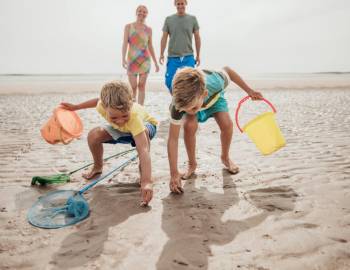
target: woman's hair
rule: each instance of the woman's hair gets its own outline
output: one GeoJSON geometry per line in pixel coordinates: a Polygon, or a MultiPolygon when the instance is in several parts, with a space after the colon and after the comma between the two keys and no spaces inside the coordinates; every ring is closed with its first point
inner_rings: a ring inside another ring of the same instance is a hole
{"type": "Polygon", "coordinates": [[[205,91],[205,82],[204,75],[200,71],[190,67],[186,67],[178,70],[175,75],[173,80],[172,89],[173,96],[176,109],[182,109],[191,104],[194,100],[202,95],[205,91]]]}
{"type": "Polygon", "coordinates": [[[140,8],[145,8],[148,14],[148,10],[146,6],[144,5],[139,5],[136,9],[136,14],[137,12],[140,8]]]}
{"type": "MultiPolygon", "coordinates": [[[[178,0],[174,0],[174,1],[175,6],[178,0]]],[[[185,0],[186,5],[187,4],[187,0],[185,0]]]]}
{"type": "Polygon", "coordinates": [[[106,83],[102,88],[100,95],[100,99],[104,108],[110,108],[119,110],[125,112],[130,111],[133,102],[132,100],[132,96],[131,91],[128,85],[127,84],[120,81],[111,81],[113,82],[106,83]]]}

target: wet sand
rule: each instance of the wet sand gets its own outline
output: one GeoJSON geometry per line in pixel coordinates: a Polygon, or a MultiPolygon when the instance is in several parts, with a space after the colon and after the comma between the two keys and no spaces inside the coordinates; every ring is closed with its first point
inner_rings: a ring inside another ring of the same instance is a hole
{"type": "MultiPolygon", "coordinates": [[[[88,130],[105,122],[93,109],[78,112],[85,125],[83,137],[67,145],[49,145],[40,137],[39,128],[49,117],[54,107],[62,101],[78,102],[98,96],[100,82],[58,84],[54,86],[44,82],[0,85],[0,244],[0,269],[202,269],[220,269],[293,270],[297,269],[350,270],[350,83],[319,82],[296,87],[286,82],[279,88],[276,82],[268,82],[269,88],[260,81],[255,83],[277,108],[277,119],[287,142],[286,147],[269,156],[261,156],[254,144],[235,127],[231,156],[240,168],[240,174],[229,176],[220,163],[220,133],[213,119],[199,127],[197,142],[198,169],[195,177],[183,182],[185,193],[180,196],[171,195],[168,188],[169,172],[166,149],[169,96],[158,83],[150,84],[146,102],[148,110],[162,121],[157,136],[152,142],[152,159],[155,195],[149,208],[139,208],[138,165],[133,163],[110,181],[103,182],[85,194],[91,209],[90,217],[77,225],[55,230],[46,230],[33,227],[26,220],[27,211],[39,196],[56,189],[78,189],[87,183],[79,174],[74,174],[70,183],[42,188],[30,186],[31,176],[54,174],[58,171],[70,171],[92,160],[86,142],[88,130]]],[[[231,116],[243,92],[235,88],[227,91],[231,116]]],[[[242,124],[266,106],[247,104],[242,112],[242,124]]],[[[186,168],[186,152],[181,138],[179,153],[179,162],[182,169],[186,168]]],[[[105,145],[105,156],[124,150],[127,146],[105,145]]],[[[105,166],[106,172],[113,164],[113,159],[105,166]]]]}

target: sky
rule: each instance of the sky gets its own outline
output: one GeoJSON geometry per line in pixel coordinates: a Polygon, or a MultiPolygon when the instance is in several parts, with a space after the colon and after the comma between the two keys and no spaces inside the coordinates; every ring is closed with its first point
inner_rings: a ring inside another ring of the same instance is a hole
{"type": "MultiPolygon", "coordinates": [[[[243,73],[285,73],[343,71],[350,71],[350,0],[345,0],[188,0],[187,13],[195,15],[199,23],[202,41],[201,64],[202,68],[218,68],[228,65],[243,73]]],[[[57,74],[124,73],[121,64],[121,51],[124,25],[136,20],[135,11],[139,3],[148,6],[149,14],[146,22],[153,30],[153,43],[158,59],[160,48],[160,40],[165,17],[176,12],[173,0],[124,0],[0,0],[0,74],[57,74]]],[[[162,67],[161,72],[166,68],[162,67]]]]}

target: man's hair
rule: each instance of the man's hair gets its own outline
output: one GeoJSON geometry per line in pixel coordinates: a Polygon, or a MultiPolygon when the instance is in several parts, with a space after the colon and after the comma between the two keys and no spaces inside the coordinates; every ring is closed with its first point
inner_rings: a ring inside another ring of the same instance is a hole
{"type": "Polygon", "coordinates": [[[132,106],[132,96],[131,91],[128,85],[127,84],[120,81],[111,81],[113,82],[106,83],[102,88],[100,95],[100,99],[104,108],[109,108],[116,109],[121,111],[126,112],[130,110],[132,106]]]}
{"type": "Polygon", "coordinates": [[[173,91],[173,96],[176,109],[182,109],[193,102],[197,98],[204,94],[206,88],[205,83],[204,75],[200,71],[193,68],[186,67],[178,70],[175,75],[173,81],[172,87],[173,91]]]}

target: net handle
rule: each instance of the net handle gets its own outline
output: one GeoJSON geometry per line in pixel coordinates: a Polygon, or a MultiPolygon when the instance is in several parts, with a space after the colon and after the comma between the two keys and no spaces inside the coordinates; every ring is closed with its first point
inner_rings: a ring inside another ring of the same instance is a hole
{"type": "Polygon", "coordinates": [[[81,194],[88,190],[94,186],[99,182],[103,180],[107,177],[114,173],[115,171],[123,169],[125,167],[135,160],[138,156],[138,154],[135,154],[135,155],[120,165],[109,172],[105,175],[100,178],[95,180],[81,189],[77,193],[81,194]]]}
{"type": "MultiPolygon", "coordinates": [[[[108,157],[104,158],[103,161],[107,161],[112,158],[119,157],[121,157],[127,154],[136,150],[136,148],[133,148],[131,149],[117,153],[108,157]]],[[[70,175],[74,174],[74,173],[86,168],[94,164],[93,162],[90,163],[85,165],[68,173],[70,175]]]]}
{"type": "MultiPolygon", "coordinates": [[[[241,107],[241,105],[249,99],[252,98],[249,96],[247,96],[243,98],[239,101],[237,108],[235,112],[235,118],[236,124],[241,133],[243,133],[243,131],[240,126],[238,117],[239,115],[239,111],[241,107]]],[[[275,108],[271,102],[264,98],[261,99],[261,100],[268,104],[272,109],[274,113],[276,113],[276,109],[275,108]]]]}

